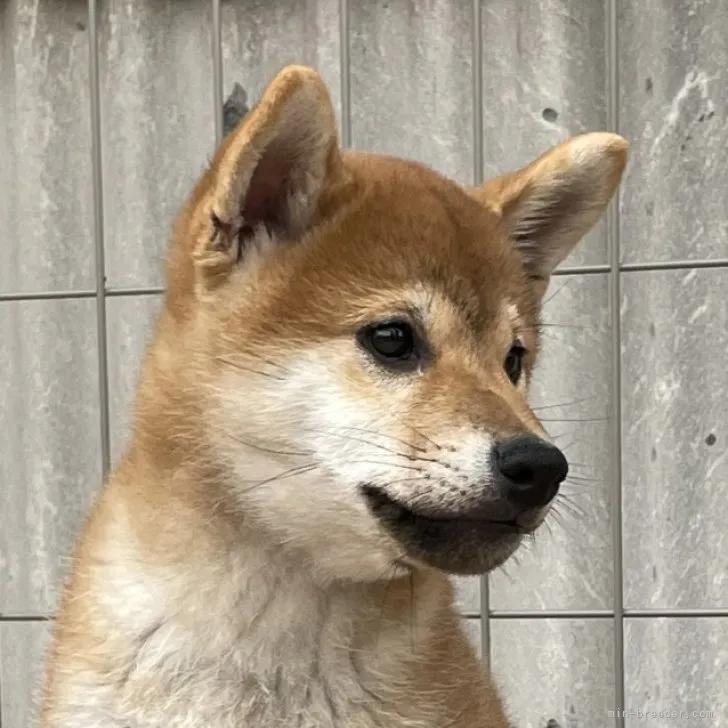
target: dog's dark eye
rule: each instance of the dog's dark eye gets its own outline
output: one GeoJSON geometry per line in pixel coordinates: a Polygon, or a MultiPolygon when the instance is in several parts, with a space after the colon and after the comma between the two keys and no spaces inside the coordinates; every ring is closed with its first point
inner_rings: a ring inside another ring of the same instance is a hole
{"type": "Polygon", "coordinates": [[[521,341],[514,341],[504,363],[504,369],[507,375],[513,384],[517,384],[521,378],[523,366],[523,360],[526,350],[521,341]]]}
{"type": "Polygon", "coordinates": [[[380,362],[389,366],[400,368],[406,368],[417,361],[417,353],[415,343],[415,335],[410,324],[405,321],[395,321],[370,325],[360,330],[358,337],[361,345],[377,358],[380,362]]]}

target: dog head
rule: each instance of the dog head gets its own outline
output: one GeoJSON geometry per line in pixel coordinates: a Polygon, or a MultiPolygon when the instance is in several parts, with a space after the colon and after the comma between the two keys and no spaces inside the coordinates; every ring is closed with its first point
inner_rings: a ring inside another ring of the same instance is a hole
{"type": "Polygon", "coordinates": [[[502,563],[542,521],[568,470],[566,457],[551,442],[527,402],[528,385],[539,350],[539,311],[552,272],[601,216],[618,185],[626,160],[627,142],[612,133],[590,133],[567,140],[522,169],[469,190],[419,164],[395,158],[341,151],[330,97],[320,77],[310,69],[289,66],[277,76],[258,103],[224,141],[181,215],[168,258],[167,311],[175,324],[165,343],[174,350],[175,387],[193,397],[204,427],[205,453],[224,472],[225,490],[248,519],[264,527],[284,544],[309,554],[315,567],[333,578],[374,579],[396,569],[425,564],[455,574],[483,573],[502,563]]]}

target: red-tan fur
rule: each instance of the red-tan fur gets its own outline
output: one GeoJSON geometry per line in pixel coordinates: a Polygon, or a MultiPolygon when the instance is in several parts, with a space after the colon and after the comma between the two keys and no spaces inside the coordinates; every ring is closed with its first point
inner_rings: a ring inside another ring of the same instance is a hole
{"type": "MultiPolygon", "coordinates": [[[[139,388],[131,445],[100,495],[76,547],[73,569],[58,614],[45,684],[42,725],[46,728],[268,728],[279,725],[306,728],[507,728],[508,720],[496,690],[461,629],[448,575],[414,559],[370,516],[355,487],[363,479],[388,483],[410,501],[433,499],[454,504],[477,467],[473,453],[492,436],[527,431],[546,437],[525,398],[538,347],[538,313],[550,273],[600,217],[620,181],[628,145],[614,134],[592,133],[566,141],[526,168],[467,190],[423,166],[402,160],[340,150],[330,98],[319,76],[310,69],[289,66],[272,82],[259,103],[222,144],[180,215],[168,253],[165,304],[145,361],[139,388]],[[409,303],[422,310],[435,355],[430,367],[415,376],[391,377],[365,361],[353,338],[359,325],[409,303]],[[526,345],[525,386],[512,386],[501,364],[516,333],[526,345]],[[404,461],[419,475],[406,482],[404,461]]],[[[488,551],[489,564],[502,563],[518,543],[488,551]]]]}

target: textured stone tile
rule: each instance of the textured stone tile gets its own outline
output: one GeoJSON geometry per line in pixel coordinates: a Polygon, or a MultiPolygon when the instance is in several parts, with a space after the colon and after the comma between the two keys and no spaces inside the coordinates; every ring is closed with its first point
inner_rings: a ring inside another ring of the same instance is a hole
{"type": "Polygon", "coordinates": [[[728,284],[728,270],[696,270],[623,274],[622,290],[623,346],[623,487],[625,566],[625,603],[630,607],[724,607],[728,602],[728,502],[725,485],[728,480],[728,428],[725,421],[728,408],[728,373],[723,356],[728,349],[728,311],[725,294],[728,284]]]}
{"type": "Polygon", "coordinates": [[[717,618],[672,618],[666,619],[641,618],[625,620],[626,727],[692,725],[704,728],[723,728],[728,710],[728,694],[725,677],[728,666],[728,620],[717,618]]]}
{"type": "Polygon", "coordinates": [[[619,88],[620,130],[632,143],[631,159],[622,196],[622,258],[626,262],[711,258],[728,258],[728,221],[724,174],[728,163],[728,99],[724,91],[728,85],[728,14],[723,0],[690,0],[668,3],[657,0],[622,0],[619,4],[619,88]]]}
{"type": "Polygon", "coordinates": [[[482,657],[482,643],[481,620],[478,618],[465,618],[462,623],[467,635],[476,651],[479,657],[482,657]]]}
{"type": "Polygon", "coordinates": [[[456,591],[456,603],[458,608],[462,613],[470,615],[480,614],[480,577],[459,577],[454,580],[456,591]]]}
{"type": "Polygon", "coordinates": [[[419,160],[464,183],[473,181],[472,3],[443,0],[377,0],[368,3],[350,2],[352,139],[354,147],[419,160]]]}
{"type": "Polygon", "coordinates": [[[35,725],[39,714],[44,655],[50,636],[50,624],[46,622],[6,622],[0,624],[0,722],[4,728],[28,728],[35,725]]]}
{"type": "Polygon", "coordinates": [[[161,295],[151,296],[122,296],[109,298],[107,302],[107,335],[109,383],[109,404],[111,451],[112,463],[116,463],[121,455],[128,441],[132,420],[132,411],[143,357],[152,333],[152,328],[157,314],[161,307],[161,295]]]}
{"type": "Polygon", "coordinates": [[[104,191],[104,223],[107,280],[110,287],[158,286],[162,279],[162,258],[174,218],[214,149],[214,111],[210,3],[205,0],[170,2],[163,0],[103,0],[100,4],[100,35],[99,39],[104,191]]]}
{"type": "Polygon", "coordinates": [[[93,300],[78,300],[0,303],[0,373],[0,410],[3,414],[4,433],[0,440],[0,490],[2,494],[0,513],[0,614],[46,614],[53,608],[57,589],[64,574],[65,560],[91,496],[98,488],[101,476],[98,373],[95,304],[93,300]]]}
{"type": "Polygon", "coordinates": [[[573,727],[614,728],[615,722],[608,712],[614,709],[614,680],[613,625],[611,619],[592,619],[582,620],[560,619],[512,620],[493,620],[491,628],[492,651],[492,672],[509,707],[513,723],[521,728],[569,728],[573,727]]]}
{"type": "MultiPolygon", "coordinates": [[[[514,2],[510,0],[482,0],[483,145],[486,176],[498,174],[529,162],[554,144],[573,134],[606,129],[605,78],[605,3],[579,0],[541,0],[537,2],[514,2]]],[[[605,226],[601,223],[563,265],[604,264],[607,259],[605,226]]]]}
{"type": "Polygon", "coordinates": [[[0,250],[0,292],[88,289],[94,286],[92,177],[91,173],[87,19],[87,3],[83,0],[11,0],[0,4],[0,190],[0,229],[3,235],[0,250]]]}
{"type": "Polygon", "coordinates": [[[608,416],[611,379],[607,275],[554,277],[547,295],[544,312],[543,349],[532,387],[532,400],[536,413],[570,461],[570,475],[555,502],[554,509],[531,543],[526,543],[516,555],[491,577],[491,606],[496,609],[589,609],[611,607],[613,582],[611,529],[612,519],[610,490],[612,450],[610,445],[608,416]]]}
{"type": "Polygon", "coordinates": [[[290,0],[286,2],[270,2],[266,0],[222,0],[222,29],[224,92],[226,98],[236,81],[245,89],[250,103],[256,102],[265,87],[284,66],[290,64],[304,64],[316,68],[327,82],[335,108],[339,109],[340,89],[340,54],[339,3],[328,0],[290,0]]]}

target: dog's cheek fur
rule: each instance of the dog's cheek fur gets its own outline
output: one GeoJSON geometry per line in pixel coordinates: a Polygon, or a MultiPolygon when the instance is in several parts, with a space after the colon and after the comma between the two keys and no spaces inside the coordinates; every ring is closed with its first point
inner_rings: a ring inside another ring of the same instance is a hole
{"type": "MultiPolygon", "coordinates": [[[[286,543],[293,543],[309,557],[311,566],[319,571],[322,579],[349,578],[355,572],[365,580],[380,578],[400,553],[400,548],[386,535],[366,507],[358,488],[362,483],[392,478],[392,459],[376,444],[378,431],[389,428],[378,400],[359,397],[362,388],[374,392],[360,372],[356,383],[341,372],[357,373],[357,353],[352,342],[330,342],[279,354],[275,360],[286,362],[275,379],[232,368],[216,382],[207,416],[211,443],[217,457],[227,464],[229,492],[242,510],[286,543]]],[[[269,351],[262,358],[276,356],[269,351]]],[[[405,400],[406,387],[399,394],[405,400]]]]}

